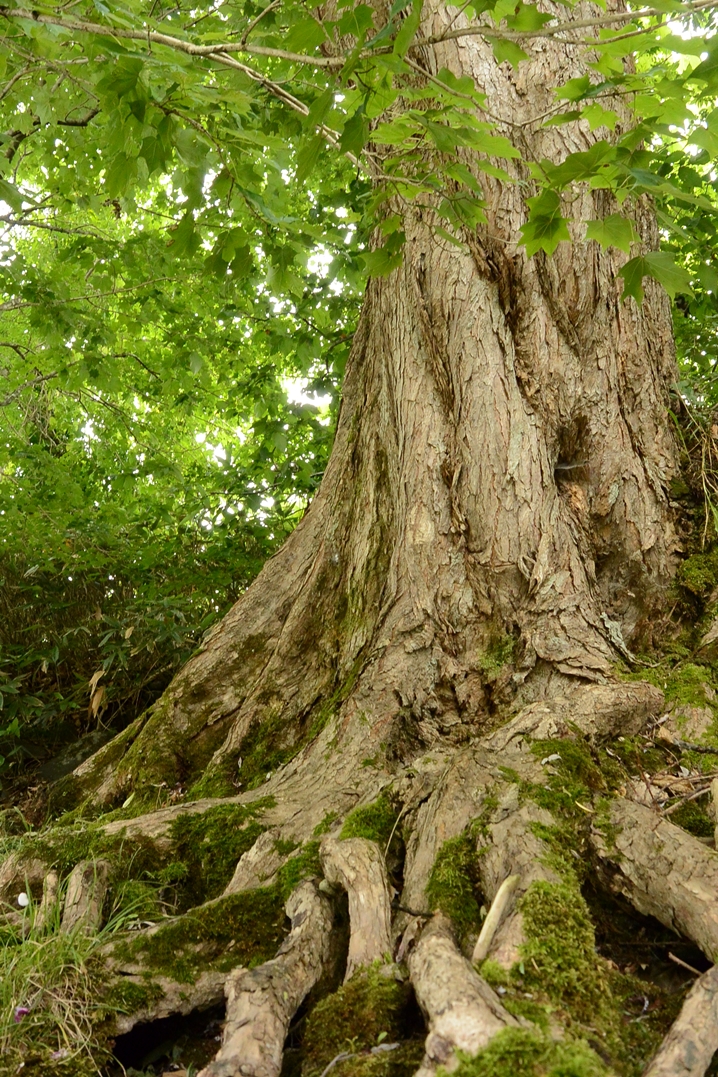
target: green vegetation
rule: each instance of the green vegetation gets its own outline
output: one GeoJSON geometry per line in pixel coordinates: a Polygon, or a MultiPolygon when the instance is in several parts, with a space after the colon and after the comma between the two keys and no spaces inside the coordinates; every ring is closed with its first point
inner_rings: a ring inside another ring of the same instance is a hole
{"type": "Polygon", "coordinates": [[[383,850],[387,845],[395,829],[398,817],[398,811],[393,805],[388,795],[384,793],[370,804],[353,809],[345,818],[340,834],[341,839],[356,837],[362,837],[376,842],[383,850]]]}
{"type": "Polygon", "coordinates": [[[603,1077],[610,1072],[594,1051],[583,1041],[556,1042],[548,1037],[524,1029],[506,1029],[495,1037],[489,1045],[472,1058],[464,1058],[454,1073],[459,1077],[603,1077]]]}
{"type": "MultiPolygon", "coordinates": [[[[0,1074],[6,1077],[17,1074],[22,1067],[53,1077],[96,1077],[98,1064],[109,1056],[102,1039],[96,1035],[94,1024],[105,971],[100,960],[100,951],[126,923],[130,914],[114,917],[99,934],[88,937],[79,930],[68,933],[59,931],[58,910],[42,930],[37,926],[35,908],[31,905],[24,914],[21,927],[5,922],[0,927],[0,1074]]],[[[122,1000],[116,997],[104,1000],[105,1014],[122,1007],[122,1000]]]]}
{"type": "Polygon", "coordinates": [[[152,935],[118,941],[115,947],[115,956],[120,960],[139,960],[151,975],[162,974],[180,983],[192,983],[201,971],[212,968],[228,971],[242,964],[252,966],[274,957],[286,931],[282,896],[277,887],[267,887],[228,896],[189,911],[182,916],[164,923],[152,935]]]}
{"type": "Polygon", "coordinates": [[[341,1077],[410,1077],[416,1071],[423,1055],[423,1038],[406,1041],[406,1027],[410,1017],[411,991],[407,984],[396,980],[392,966],[375,967],[357,974],[337,991],[318,1002],[308,1017],[302,1045],[303,1060],[302,1077],[318,1077],[337,1054],[344,1051],[353,1056],[337,1064],[334,1068],[341,1077]],[[404,1041],[399,1048],[391,1051],[382,1050],[380,1045],[404,1041]],[[372,1054],[372,1047],[380,1049],[372,1054]]]}
{"type": "Polygon", "coordinates": [[[462,940],[472,931],[478,932],[480,924],[480,895],[475,828],[469,827],[460,835],[443,843],[435,860],[426,890],[429,907],[433,910],[439,910],[451,919],[458,936],[462,940]]]}

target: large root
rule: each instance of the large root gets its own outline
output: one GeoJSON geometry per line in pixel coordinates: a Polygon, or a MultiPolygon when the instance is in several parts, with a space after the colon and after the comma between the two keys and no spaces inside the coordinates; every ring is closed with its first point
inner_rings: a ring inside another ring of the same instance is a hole
{"type": "Polygon", "coordinates": [[[593,847],[605,866],[610,885],[624,895],[640,913],[653,916],[665,925],[691,938],[711,960],[718,956],[718,855],[695,838],[645,806],[618,797],[609,803],[609,828],[593,829],[593,847]]]}
{"type": "Polygon", "coordinates": [[[278,1077],[282,1066],[283,1046],[291,1019],[302,1001],[319,980],[329,956],[333,915],[329,901],[321,894],[314,882],[305,881],[293,893],[285,906],[292,923],[291,931],[275,958],[252,970],[241,968],[231,974],[226,982],[227,1012],[222,1046],[213,1061],[202,1072],[200,1077],[278,1077]]]}
{"type": "Polygon", "coordinates": [[[644,1072],[644,1077],[704,1077],[718,1048],[718,966],[714,966],[695,982],[685,1001],[680,1014],[657,1054],[644,1072]]]}
{"type": "Polygon", "coordinates": [[[350,925],[350,939],[345,980],[349,980],[359,968],[370,966],[374,961],[385,961],[391,957],[391,917],[389,888],[384,857],[375,842],[356,837],[342,841],[326,837],[321,846],[321,859],[325,877],[328,883],[341,886],[348,894],[350,925]]]}
{"type": "Polygon", "coordinates": [[[448,920],[440,914],[430,920],[409,954],[408,966],[418,1001],[427,1018],[429,1028],[423,1064],[415,1077],[430,1077],[439,1065],[450,1071],[457,1066],[456,1049],[474,1055],[504,1028],[519,1027],[519,1021],[506,1010],[493,990],[477,973],[459,950],[448,920]]]}

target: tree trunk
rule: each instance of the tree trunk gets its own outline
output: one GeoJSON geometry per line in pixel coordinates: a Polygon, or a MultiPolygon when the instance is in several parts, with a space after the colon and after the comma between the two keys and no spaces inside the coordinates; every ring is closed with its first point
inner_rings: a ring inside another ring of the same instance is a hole
{"type": "MultiPolygon", "coordinates": [[[[621,302],[617,273],[626,257],[580,239],[529,260],[518,243],[524,216],[525,166],[512,163],[515,185],[482,176],[488,222],[453,246],[437,235],[435,210],[428,204],[401,205],[406,242],[401,268],[369,283],[347,372],[333,454],[319,492],[295,532],[173,682],[159,703],[54,789],[56,809],[86,801],[95,809],[116,807],[132,792],[148,801],[180,782],[199,813],[215,808],[217,794],[243,805],[262,804],[263,837],[244,856],[222,902],[282,877],[282,842],[305,843],[330,828],[335,838],[349,810],[390,794],[401,811],[393,826],[408,851],[394,925],[431,1030],[421,1073],[453,1058],[453,1047],[477,1050],[496,1035],[533,1036],[527,1021],[513,1018],[462,955],[446,919],[430,923],[432,882],[444,843],[471,834],[472,848],[489,848],[480,878],[488,905],[507,875],[523,876],[492,951],[508,965],[530,947],[531,901],[574,890],[575,878],[554,863],[541,867],[541,853],[555,819],[549,806],[520,807],[517,788],[545,788],[548,772],[525,746],[533,739],[585,736],[591,742],[639,729],[662,705],[661,693],[647,686],[617,686],[613,669],[660,605],[672,573],[675,542],[666,490],[678,457],[667,415],[668,390],[676,375],[668,297],[650,282],[642,306],[621,302]],[[510,737],[495,733],[512,710],[521,711],[510,737]],[[482,833],[465,829],[482,818],[482,833]]],[[[588,70],[579,47],[537,38],[517,71],[498,63],[481,37],[446,42],[417,62],[473,79],[526,159],[560,161],[570,152],[588,149],[597,138],[582,121],[542,128],[540,118],[554,102],[553,87],[588,70]]],[[[582,188],[571,209],[584,222],[617,210],[606,191],[582,188]]],[[[637,232],[648,250],[659,246],[652,206],[644,199],[633,209],[637,232]]],[[[377,885],[331,869],[349,890],[351,912],[377,885]]],[[[437,34],[453,15],[434,1],[424,5],[424,33],[437,34]]],[[[157,816],[132,820],[131,834],[157,835],[157,816]]],[[[165,808],[161,829],[187,808],[165,808]]]]}

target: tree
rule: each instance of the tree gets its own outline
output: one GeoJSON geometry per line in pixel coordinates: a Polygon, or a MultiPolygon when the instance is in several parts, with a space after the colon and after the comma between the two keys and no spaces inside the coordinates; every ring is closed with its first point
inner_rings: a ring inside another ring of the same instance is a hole
{"type": "MultiPolygon", "coordinates": [[[[711,265],[688,272],[659,247],[658,211],[692,256],[713,205],[709,158],[714,151],[715,38],[684,39],[669,29],[668,18],[711,29],[709,5],[627,11],[476,2],[460,8],[417,3],[338,6],[314,13],[290,4],[261,9],[44,11],[4,8],[15,83],[33,74],[25,120],[10,136],[10,161],[31,142],[50,153],[60,125],[74,129],[45,171],[52,225],[117,199],[122,213],[178,159],[185,208],[171,226],[175,256],[196,257],[204,239],[209,265],[247,282],[261,257],[300,307],[312,299],[291,276],[300,251],[325,233],[309,229],[289,180],[305,183],[331,148],[322,191],[356,173],[349,196],[364,215],[366,291],[349,355],[334,446],[321,484],[299,524],[152,707],[53,789],[51,804],[62,824],[20,843],[1,871],[3,893],[58,885],[49,868],[72,868],[65,921],[91,925],[112,872],[175,886],[180,915],[106,950],[119,1031],[145,1018],[202,1008],[228,992],[224,1043],[206,1074],[279,1073],[286,1030],[305,997],[343,975],[332,911],[338,890],[348,892],[350,931],[345,986],[315,1008],[305,1047],[318,1072],[340,1052],[317,1031],[344,1004],[394,1023],[404,1002],[390,967],[361,972],[399,948],[429,1030],[418,1057],[413,1042],[345,1061],[352,1066],[429,1074],[463,1050],[462,1072],[638,1073],[657,1044],[659,1024],[641,1043],[624,1032],[621,1007],[637,986],[595,955],[592,922],[579,886],[589,862],[640,911],[689,936],[710,959],[717,950],[715,853],[645,804],[610,761],[664,709],[664,693],[647,678],[619,679],[615,669],[646,637],[675,572],[678,546],[669,491],[680,461],[668,400],[676,372],[668,295],[711,285],[711,265]],[[83,203],[63,209],[52,169],[66,169],[75,155],[83,203]],[[276,958],[278,903],[286,899],[292,927],[276,958]],[[691,176],[675,154],[686,143],[703,149],[691,176]],[[492,907],[469,963],[479,918],[475,887],[492,907]],[[36,69],[58,73],[49,94],[36,69]],[[400,895],[392,908],[385,859],[400,895]],[[175,796],[153,812],[159,790],[175,796]],[[547,1013],[565,1039],[550,1038],[547,1013]]],[[[699,1051],[690,1073],[705,1072],[717,1043],[708,1020],[712,981],[701,978],[649,1073],[678,1072],[676,1058],[699,1051]]],[[[19,221],[48,225],[42,191],[22,190],[16,174],[2,188],[19,221]]]]}

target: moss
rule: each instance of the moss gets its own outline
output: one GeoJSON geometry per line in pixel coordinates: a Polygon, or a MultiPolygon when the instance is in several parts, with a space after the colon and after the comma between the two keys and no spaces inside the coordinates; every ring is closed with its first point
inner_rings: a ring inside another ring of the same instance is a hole
{"type": "Polygon", "coordinates": [[[426,890],[429,907],[433,910],[440,910],[450,918],[461,941],[472,931],[478,930],[480,918],[480,906],[476,895],[480,893],[479,884],[476,843],[472,828],[467,828],[462,834],[443,843],[435,861],[426,890]]]}
{"type": "Polygon", "coordinates": [[[714,547],[707,551],[693,554],[684,560],[679,567],[676,578],[679,585],[686,589],[693,595],[700,598],[707,598],[718,584],[718,548],[714,547]]]}
{"type": "Polygon", "coordinates": [[[382,794],[376,800],[369,804],[355,809],[346,816],[340,835],[341,839],[356,837],[362,837],[374,841],[384,849],[388,843],[395,827],[398,816],[398,812],[386,795],[382,794]]]}
{"type": "Polygon", "coordinates": [[[670,821],[697,837],[713,837],[716,824],[709,814],[705,807],[696,801],[683,803],[676,811],[671,813],[670,821]]]}
{"type": "Polygon", "coordinates": [[[170,833],[176,852],[176,858],[187,866],[184,900],[189,904],[196,904],[219,895],[230,880],[239,859],[256,841],[265,828],[255,818],[274,803],[271,798],[264,798],[249,805],[230,804],[217,806],[203,813],[181,815],[174,820],[170,833]]]}
{"type": "Polygon", "coordinates": [[[390,968],[374,967],[356,975],[336,992],[320,1001],[308,1017],[303,1043],[304,1061],[302,1072],[305,1077],[314,1077],[322,1072],[338,1053],[345,1051],[356,1056],[333,1068],[344,1077],[405,1077],[409,1077],[417,1068],[423,1054],[423,1043],[419,1041],[403,1045],[399,1050],[370,1053],[380,1042],[391,1043],[402,1040],[409,1017],[411,990],[407,984],[398,982],[391,974],[390,968]]]}
{"type": "Polygon", "coordinates": [[[458,1068],[454,1071],[455,1077],[602,1077],[609,1072],[595,1052],[582,1040],[555,1042],[547,1036],[523,1029],[505,1029],[494,1038],[489,1045],[471,1059],[464,1056],[458,1068]]]}
{"type": "Polygon", "coordinates": [[[333,824],[337,818],[337,812],[332,811],[325,814],[325,815],[319,824],[314,828],[313,832],[314,836],[321,836],[329,832],[333,824]]]}
{"type": "Polygon", "coordinates": [[[152,1004],[163,996],[162,987],[150,980],[140,983],[122,976],[118,981],[113,982],[107,991],[103,993],[101,1004],[94,1016],[94,1022],[101,1021],[115,1013],[132,1013],[149,1008],[152,1004]]]}
{"type": "Polygon", "coordinates": [[[588,908],[577,887],[568,883],[550,883],[542,881],[532,884],[518,905],[522,914],[526,939],[521,951],[525,983],[536,986],[554,1003],[569,1011],[578,1020],[590,1024],[605,1009],[609,995],[607,984],[597,959],[594,928],[588,908]]]}
{"type": "Polygon", "coordinates": [[[179,983],[192,983],[202,971],[209,968],[229,970],[242,964],[252,966],[267,960],[274,955],[284,936],[286,920],[281,893],[275,886],[235,894],[189,911],[182,916],[160,926],[153,934],[115,943],[113,956],[120,961],[140,961],[151,974],[164,974],[179,983]]]}
{"type": "Polygon", "coordinates": [[[319,858],[319,841],[313,841],[305,844],[297,855],[286,861],[279,869],[277,876],[279,890],[284,902],[303,878],[321,877],[322,870],[319,858]]]}
{"type": "Polygon", "coordinates": [[[489,643],[485,651],[478,657],[478,665],[488,681],[495,680],[503,668],[512,663],[517,642],[515,638],[507,634],[501,634],[494,637],[489,643]]]}

